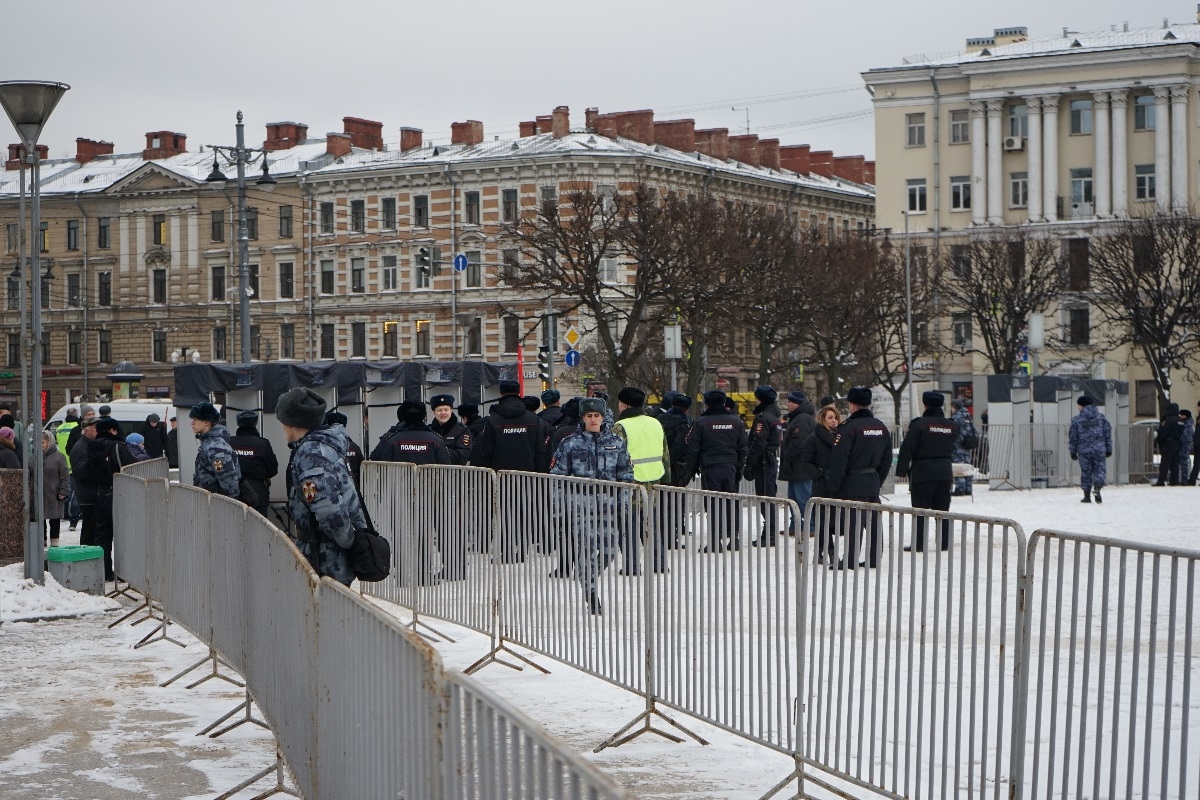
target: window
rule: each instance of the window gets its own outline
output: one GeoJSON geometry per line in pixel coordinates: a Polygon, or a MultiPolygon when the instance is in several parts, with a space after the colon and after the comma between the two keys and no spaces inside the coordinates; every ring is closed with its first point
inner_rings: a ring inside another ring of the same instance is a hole
{"type": "Polygon", "coordinates": [[[282,205],[278,207],[279,229],[279,238],[291,238],[293,235],[293,207],[290,205],[282,205]]]}
{"type": "Polygon", "coordinates": [[[1075,168],[1070,170],[1071,184],[1071,195],[1072,203],[1078,207],[1085,205],[1090,207],[1093,201],[1093,168],[1075,168]]]}
{"type": "Polygon", "coordinates": [[[213,360],[225,360],[227,357],[227,348],[226,329],[223,327],[216,327],[213,331],[213,360]]]}
{"type": "Polygon", "coordinates": [[[501,276],[503,280],[508,281],[516,279],[519,273],[519,250],[515,249],[506,249],[502,251],[502,261],[501,276]]]}
{"type": "Polygon", "coordinates": [[[154,331],[152,335],[152,361],[161,363],[167,361],[167,335],[165,331],[154,331]]]}
{"type": "Polygon", "coordinates": [[[927,199],[926,198],[926,183],[925,179],[907,179],[908,205],[908,211],[911,213],[924,213],[926,210],[927,199]]]}
{"type": "Polygon", "coordinates": [[[335,272],[333,260],[323,260],[320,262],[321,282],[320,290],[322,294],[330,295],[334,293],[335,287],[335,272]]]}
{"type": "Polygon", "coordinates": [[[1089,238],[1069,238],[1066,242],[1068,269],[1068,291],[1087,291],[1090,287],[1090,267],[1089,263],[1090,243],[1089,238]]]}
{"type": "Polygon", "coordinates": [[[970,264],[970,253],[968,245],[958,244],[950,246],[950,261],[952,272],[955,278],[962,280],[967,280],[970,276],[971,271],[970,264]]]}
{"type": "Polygon", "coordinates": [[[1070,113],[1070,134],[1089,134],[1093,133],[1092,110],[1092,102],[1088,100],[1072,100],[1069,105],[1070,113]]]}
{"type": "Polygon", "coordinates": [[[10,223],[6,225],[7,237],[7,252],[12,253],[17,252],[19,248],[20,232],[20,226],[16,223],[10,223]]]}
{"type": "Polygon", "coordinates": [[[1140,201],[1145,201],[1154,200],[1156,196],[1156,184],[1155,165],[1152,164],[1148,165],[1135,165],[1135,198],[1140,201]]]}
{"type": "Polygon", "coordinates": [[[1156,125],[1155,102],[1153,95],[1140,95],[1135,98],[1134,105],[1134,131],[1150,131],[1155,130],[1156,125]]]}
{"type": "Polygon", "coordinates": [[[1073,345],[1088,345],[1090,341],[1090,316],[1088,307],[1068,309],[1068,342],[1073,345]]]}
{"type": "Polygon", "coordinates": [[[46,309],[50,308],[51,292],[51,283],[49,278],[42,277],[40,284],[40,304],[41,308],[46,309]]]}
{"type": "Polygon", "coordinates": [[[67,237],[66,248],[73,251],[79,249],[79,220],[67,220],[67,237]]]}
{"type": "Polygon", "coordinates": [[[390,321],[383,324],[383,339],[382,344],[384,357],[398,357],[398,323],[394,321],[390,321]]]}
{"type": "Polygon", "coordinates": [[[167,270],[160,268],[153,271],[152,280],[152,302],[156,304],[165,304],[167,301],[167,270]]]}
{"type": "Polygon", "coordinates": [[[98,240],[97,245],[99,249],[107,249],[111,247],[110,228],[110,218],[101,216],[98,220],[97,232],[98,230],[98,240]]]}
{"type": "Polygon", "coordinates": [[[97,306],[107,306],[111,305],[112,299],[112,272],[99,272],[97,276],[97,287],[98,291],[97,298],[97,306]]]}
{"type": "Polygon", "coordinates": [[[1024,241],[1020,240],[1008,242],[1007,249],[1009,271],[1015,283],[1019,282],[1025,271],[1026,257],[1026,246],[1024,241]]]}
{"type": "Polygon", "coordinates": [[[250,207],[246,211],[246,230],[248,240],[257,240],[259,237],[259,213],[257,208],[250,207]]]}
{"type": "Polygon", "coordinates": [[[49,249],[48,222],[43,220],[40,224],[40,234],[39,238],[40,244],[40,252],[48,252],[49,249]]]}
{"type": "Polygon", "coordinates": [[[557,352],[558,348],[558,314],[545,314],[542,316],[541,335],[541,345],[545,346],[549,346],[552,353],[557,352]]]}
{"type": "Polygon", "coordinates": [[[294,324],[288,323],[280,324],[280,357],[287,359],[295,358],[295,337],[294,324]]]}
{"type": "Polygon", "coordinates": [[[7,310],[20,310],[21,306],[20,298],[21,288],[21,282],[19,278],[7,277],[7,310]]]}
{"type": "Polygon", "coordinates": [[[69,273],[67,276],[67,307],[78,307],[82,305],[82,299],[81,276],[79,273],[69,273]]]}
{"type": "Polygon", "coordinates": [[[365,232],[365,200],[351,200],[351,232],[365,232]]]}
{"type": "Polygon", "coordinates": [[[477,191],[467,191],[464,196],[464,220],[467,225],[480,225],[480,193],[477,191]]]}
{"type": "Polygon", "coordinates": [[[557,206],[557,189],[553,186],[543,186],[540,190],[540,197],[543,207],[548,206],[552,208],[557,206]]]}
{"type": "Polygon", "coordinates": [[[52,344],[50,331],[43,331],[41,339],[41,361],[44,366],[52,363],[52,344]]]}
{"type": "Polygon", "coordinates": [[[325,359],[335,359],[335,325],[327,323],[320,326],[320,358],[325,359]]]}
{"type": "Polygon", "coordinates": [[[618,268],[617,257],[611,253],[607,253],[600,259],[598,273],[598,278],[601,283],[607,285],[614,285],[618,279],[618,268]]]}
{"type": "Polygon", "coordinates": [[[909,147],[925,146],[925,113],[915,113],[913,114],[906,114],[906,145],[909,147]]]}
{"type": "Polygon", "coordinates": [[[466,329],[466,347],[465,351],[467,355],[482,355],[482,319],[479,317],[474,317],[469,323],[466,329]]]}
{"type": "Polygon", "coordinates": [[[605,185],[601,184],[596,187],[596,193],[600,199],[600,207],[603,212],[607,213],[611,213],[615,210],[617,193],[617,187],[613,185],[605,185]]]}
{"type": "Polygon", "coordinates": [[[397,257],[393,255],[383,256],[382,263],[383,290],[387,291],[394,291],[398,289],[398,278],[397,257]]]}
{"type": "Polygon", "coordinates": [[[211,233],[210,237],[212,242],[224,242],[224,211],[218,210],[211,212],[210,216],[211,220],[211,233]]]}
{"type": "Polygon", "coordinates": [[[380,200],[381,226],[383,230],[395,230],[397,227],[397,207],[396,198],[392,197],[385,197],[380,200]]]}
{"type": "Polygon", "coordinates": [[[970,142],[970,133],[969,112],[965,110],[950,111],[950,136],[951,144],[962,144],[970,142]]]}
{"type": "Polygon", "coordinates": [[[516,189],[506,189],[502,191],[502,221],[508,223],[517,221],[518,207],[518,194],[516,189]]]}
{"type": "Polygon", "coordinates": [[[323,234],[333,234],[335,230],[334,203],[330,202],[322,202],[320,205],[320,232],[323,234]]]}
{"type": "Polygon", "coordinates": [[[259,265],[255,264],[248,265],[248,279],[247,281],[250,292],[250,297],[253,298],[259,297],[259,265]]]}
{"type": "Polygon", "coordinates": [[[81,332],[77,330],[72,330],[68,332],[68,352],[67,356],[68,364],[81,364],[82,340],[81,332]]]}
{"type": "Polygon", "coordinates": [[[1028,136],[1028,112],[1027,105],[1023,104],[1018,104],[1009,106],[1008,113],[1008,135],[1012,137],[1019,137],[1024,138],[1028,136]]]}
{"type": "Polygon", "coordinates": [[[257,325],[250,325],[250,360],[261,360],[261,351],[262,353],[260,327],[257,325]]]}
{"type": "Polygon", "coordinates": [[[431,279],[430,270],[422,267],[417,260],[418,256],[414,256],[413,277],[414,287],[418,289],[425,289],[429,288],[431,279]]]}
{"type": "Polygon", "coordinates": [[[1151,380],[1137,380],[1135,384],[1135,415],[1141,417],[1158,417],[1157,400],[1158,396],[1155,382],[1151,380]]]}
{"type": "Polygon", "coordinates": [[[514,353],[519,349],[520,329],[520,318],[513,316],[506,316],[503,321],[504,341],[504,353],[514,353]]]}
{"type": "Polygon", "coordinates": [[[279,274],[279,298],[294,298],[294,266],[293,262],[280,262],[277,266],[279,274]]]}
{"type": "Polygon", "coordinates": [[[112,362],[112,338],[111,331],[103,329],[98,332],[98,359],[99,363],[106,364],[112,362]]]}
{"type": "Polygon", "coordinates": [[[951,203],[952,210],[969,210],[971,207],[971,176],[950,177],[951,203]]]}
{"type": "Polygon", "coordinates": [[[953,316],[952,327],[953,344],[958,347],[968,348],[971,347],[972,328],[970,317],[965,314],[958,314],[953,316]]]}
{"type": "Polygon", "coordinates": [[[418,195],[413,198],[413,225],[416,227],[425,228],[429,227],[429,197],[426,195],[418,195]]]}
{"type": "Polygon", "coordinates": [[[467,262],[466,277],[466,286],[469,288],[477,288],[482,287],[481,251],[466,251],[467,262]]]}
{"type": "Polygon", "coordinates": [[[1011,208],[1024,208],[1028,206],[1028,173],[1023,171],[1010,173],[1010,195],[1009,202],[1011,208]]]}
{"type": "Polygon", "coordinates": [[[414,356],[431,356],[431,320],[416,320],[415,327],[414,356]]]}
{"type": "Polygon", "coordinates": [[[351,291],[355,293],[365,293],[365,258],[359,257],[351,258],[351,291]]]}
{"type": "Polygon", "coordinates": [[[20,335],[16,334],[10,333],[7,340],[8,344],[7,353],[7,366],[11,367],[20,365],[21,357],[21,350],[20,335]]]}
{"type": "Polygon", "coordinates": [[[166,222],[166,218],[164,214],[157,214],[152,216],[152,240],[154,245],[164,245],[167,243],[166,222]]]}
{"type": "Polygon", "coordinates": [[[351,357],[362,358],[366,358],[366,324],[362,322],[355,322],[351,324],[351,357]]]}
{"type": "Polygon", "coordinates": [[[216,266],[211,269],[211,285],[212,289],[211,298],[214,301],[223,301],[225,298],[225,267],[221,266],[216,266]]]}

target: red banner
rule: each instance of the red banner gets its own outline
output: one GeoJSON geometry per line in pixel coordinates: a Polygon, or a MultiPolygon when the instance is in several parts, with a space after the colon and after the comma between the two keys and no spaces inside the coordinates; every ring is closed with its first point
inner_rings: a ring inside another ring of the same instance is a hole
{"type": "Polygon", "coordinates": [[[521,396],[524,396],[525,392],[524,387],[524,371],[523,348],[518,345],[517,352],[517,374],[516,379],[519,385],[521,396]]]}

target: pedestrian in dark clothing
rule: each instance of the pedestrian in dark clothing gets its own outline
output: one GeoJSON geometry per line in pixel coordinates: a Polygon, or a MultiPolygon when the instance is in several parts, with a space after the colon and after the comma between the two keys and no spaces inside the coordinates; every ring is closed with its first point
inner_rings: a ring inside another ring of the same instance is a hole
{"type": "Polygon", "coordinates": [[[144,447],[145,439],[143,435],[135,432],[127,435],[125,439],[126,446],[137,461],[143,461],[150,460],[150,456],[144,447]]]}
{"type": "MultiPolygon", "coordinates": [[[[836,498],[878,504],[880,489],[891,468],[892,456],[892,438],[889,429],[870,412],[871,390],[865,387],[853,387],[847,396],[851,416],[839,427],[833,447],[829,476],[829,489],[836,498]]],[[[859,533],[866,527],[866,567],[871,568],[878,566],[882,545],[879,535],[879,513],[875,511],[861,512],[852,509],[848,515],[844,556],[840,562],[830,566],[839,569],[855,569],[858,565],[859,533]]]]}
{"type": "Polygon", "coordinates": [[[113,477],[124,466],[136,461],[120,438],[119,424],[110,417],[99,417],[95,424],[95,438],[86,442],[87,479],[95,492],[94,531],[91,544],[102,548],[104,556],[105,581],[115,581],[112,558],[113,538],[113,477]]]}
{"type": "MultiPolygon", "coordinates": [[[[952,402],[953,413],[951,418],[958,424],[959,434],[952,457],[953,463],[970,464],[972,459],[972,451],[979,441],[965,400],[956,397],[952,402]],[[975,446],[969,446],[973,441],[975,446]]],[[[973,484],[973,478],[968,475],[954,478],[953,496],[967,496],[972,494],[973,484]]]]}
{"type": "MultiPolygon", "coordinates": [[[[754,416],[747,442],[747,460],[743,476],[746,480],[754,482],[756,496],[774,499],[777,495],[777,483],[782,424],[778,407],[776,390],[770,386],[760,386],[755,389],[755,398],[759,401],[754,410],[754,416]]],[[[773,503],[760,503],[760,513],[763,518],[763,526],[758,537],[751,543],[755,546],[767,547],[776,545],[778,533],[777,506],[773,503]]]]}
{"type": "MultiPolygon", "coordinates": [[[[439,547],[443,554],[443,567],[440,577],[451,580],[461,580],[466,578],[467,533],[462,516],[463,509],[460,504],[437,504],[434,529],[440,533],[439,547]]],[[[430,430],[444,440],[452,465],[463,466],[468,465],[476,437],[453,413],[454,398],[448,394],[440,394],[431,398],[429,402],[434,418],[430,423],[430,430]]]]}
{"type": "Polygon", "coordinates": [[[1072,459],[1079,461],[1081,472],[1081,484],[1084,495],[1081,503],[1092,503],[1093,489],[1096,503],[1102,503],[1101,490],[1105,484],[1106,474],[1106,459],[1111,457],[1113,447],[1111,425],[1105,416],[1100,413],[1090,396],[1082,395],[1076,400],[1081,412],[1072,420],[1069,430],[1069,452],[1072,459]]]}
{"type": "Polygon", "coordinates": [[[448,450],[452,465],[463,466],[468,464],[474,443],[475,437],[467,427],[460,422],[453,412],[454,398],[448,394],[440,394],[431,398],[429,402],[434,418],[430,423],[430,430],[442,437],[448,450]]]}
{"type": "Polygon", "coordinates": [[[361,465],[365,459],[362,449],[349,435],[346,430],[348,419],[346,415],[335,409],[325,413],[324,424],[328,426],[333,425],[341,425],[345,433],[346,443],[346,464],[352,476],[356,490],[361,491],[360,479],[361,465]]]}
{"type": "Polygon", "coordinates": [[[16,448],[16,438],[14,429],[6,426],[0,428],[0,469],[21,469],[22,467],[16,448]]]}
{"type": "MultiPolygon", "coordinates": [[[[95,515],[96,493],[95,487],[88,474],[88,443],[96,437],[95,423],[97,418],[93,412],[89,419],[81,423],[80,428],[81,433],[79,439],[71,449],[70,456],[81,525],[80,530],[80,545],[93,545],[95,538],[95,515]]],[[[4,450],[0,447],[0,458],[4,450]]]]}
{"type": "MultiPolygon", "coordinates": [[[[1200,436],[1194,436],[1193,439],[1192,453],[1193,457],[1192,462],[1192,467],[1187,480],[1187,485],[1193,486],[1197,486],[1197,481],[1200,476],[1200,436]]],[[[1197,417],[1200,417],[1200,403],[1197,403],[1197,417]]]]}
{"type": "Polygon", "coordinates": [[[168,432],[166,426],[161,420],[160,416],[154,412],[147,416],[145,421],[140,427],[139,432],[144,438],[144,449],[151,458],[159,458],[166,455],[168,447],[168,432]]]}
{"type": "Polygon", "coordinates": [[[177,469],[179,465],[178,452],[177,417],[171,417],[169,421],[170,427],[167,436],[167,448],[166,452],[169,468],[177,469]]]}
{"type": "Polygon", "coordinates": [[[80,425],[70,431],[66,444],[67,453],[70,455],[74,450],[76,444],[79,440],[83,433],[82,428],[87,422],[96,420],[98,416],[92,406],[85,403],[80,406],[80,425]]]}
{"type": "MultiPolygon", "coordinates": [[[[746,430],[739,417],[727,409],[725,392],[713,390],[704,395],[705,410],[693,425],[686,441],[685,475],[693,475],[700,469],[702,490],[735,493],[738,489],[738,479],[745,467],[748,449],[746,430]]],[[[725,549],[740,550],[740,534],[737,523],[737,504],[726,498],[706,498],[706,510],[709,526],[709,543],[700,552],[717,553],[725,549]],[[723,506],[725,514],[719,514],[718,509],[723,506]]]]}
{"type": "Polygon", "coordinates": [[[516,382],[502,381],[500,385],[501,398],[494,413],[489,416],[472,453],[470,464],[500,470],[514,470],[545,473],[549,468],[549,437],[544,431],[541,420],[527,409],[519,393],[519,387],[516,382]]]}
{"type": "Polygon", "coordinates": [[[670,486],[685,487],[695,475],[685,474],[686,454],[686,442],[692,426],[692,419],[687,415],[693,400],[682,393],[675,393],[672,398],[670,408],[658,417],[659,421],[663,428],[670,454],[671,464],[671,475],[670,486]]]}
{"type": "MultiPolygon", "coordinates": [[[[952,463],[954,449],[959,433],[958,423],[946,418],[944,412],[944,394],[936,391],[927,391],[923,394],[924,414],[912,421],[898,451],[896,477],[909,477],[911,507],[945,511],[949,511],[954,478],[952,463]]],[[[903,549],[920,552],[925,549],[925,516],[918,516],[915,521],[913,543],[903,549]]],[[[942,551],[950,548],[951,528],[949,520],[942,520],[939,547],[942,551]]]]}
{"type": "Polygon", "coordinates": [[[1195,423],[1189,409],[1181,409],[1179,413],[1184,427],[1181,437],[1179,475],[1181,484],[1187,483],[1191,467],[1191,456],[1194,448],[1195,436],[1195,423]]]}
{"type": "Polygon", "coordinates": [[[579,431],[581,424],[579,409],[581,398],[573,398],[562,406],[562,415],[551,436],[549,451],[556,452],[558,447],[565,438],[579,431]]]}
{"type": "Polygon", "coordinates": [[[1159,477],[1155,486],[1178,485],[1180,480],[1179,469],[1179,459],[1184,426],[1183,420],[1179,415],[1179,406],[1175,403],[1169,403],[1166,408],[1166,413],[1160,422],[1155,441],[1159,448],[1160,458],[1159,477]]]}
{"type": "Polygon", "coordinates": [[[270,441],[260,435],[257,428],[258,415],[255,411],[243,410],[236,417],[238,427],[230,442],[238,461],[244,485],[254,496],[241,498],[264,517],[268,518],[269,512],[271,480],[278,474],[278,461],[270,441]]]}
{"type": "Polygon", "coordinates": [[[473,435],[472,438],[473,442],[477,442],[486,424],[486,419],[480,415],[477,404],[468,404],[464,403],[459,405],[457,409],[458,414],[461,421],[473,435]]]}
{"type": "Polygon", "coordinates": [[[226,427],[220,423],[220,414],[211,403],[203,402],[193,406],[189,413],[193,432],[196,436],[198,445],[193,474],[193,485],[214,493],[239,500],[241,473],[237,458],[230,443],[230,436],[226,427]]]}
{"type": "Polygon", "coordinates": [[[548,389],[541,394],[541,401],[545,407],[542,411],[538,412],[538,416],[548,423],[554,429],[562,417],[563,411],[559,404],[561,399],[561,395],[559,391],[555,389],[548,389]]]}
{"type": "MultiPolygon", "coordinates": [[[[841,423],[841,416],[836,406],[832,404],[823,407],[815,415],[816,426],[802,446],[795,473],[798,479],[811,482],[811,498],[831,497],[828,485],[828,479],[835,434],[841,423]]],[[[807,521],[808,529],[816,534],[818,547],[817,563],[824,563],[834,555],[833,533],[830,521],[825,518],[824,512],[817,512],[807,521]]]]}
{"type": "MultiPolygon", "coordinates": [[[[804,444],[817,426],[814,407],[802,391],[794,391],[788,394],[787,403],[788,412],[781,445],[779,479],[787,481],[789,499],[795,502],[800,513],[799,528],[802,534],[808,531],[804,513],[805,506],[812,495],[812,480],[798,478],[800,455],[804,444]]],[[[793,519],[790,525],[790,535],[796,535],[797,520],[793,519]]]]}

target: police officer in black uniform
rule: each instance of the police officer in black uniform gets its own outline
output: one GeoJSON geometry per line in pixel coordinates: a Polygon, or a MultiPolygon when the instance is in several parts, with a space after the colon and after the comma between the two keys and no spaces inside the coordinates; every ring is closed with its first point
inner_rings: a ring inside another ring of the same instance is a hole
{"type": "Polygon", "coordinates": [[[478,404],[461,403],[456,409],[461,422],[473,434],[472,440],[477,441],[483,430],[486,424],[485,418],[480,415],[478,404]]]}
{"type": "MultiPolygon", "coordinates": [[[[347,447],[345,461],[352,477],[356,490],[361,491],[360,479],[361,465],[365,458],[361,447],[349,436],[347,431],[346,435],[347,447]]],[[[331,410],[325,414],[324,425],[340,425],[346,430],[348,419],[346,415],[336,410],[331,410]]]]}
{"type": "Polygon", "coordinates": [[[451,458],[443,438],[432,431],[425,422],[426,406],[422,401],[403,401],[397,411],[398,423],[385,433],[370,455],[370,459],[374,461],[405,462],[424,465],[431,464],[451,464],[451,458]]]}
{"type": "Polygon", "coordinates": [[[485,424],[472,452],[470,464],[500,470],[515,470],[546,473],[549,469],[548,435],[543,432],[542,421],[527,409],[519,393],[519,385],[514,381],[501,381],[499,385],[501,396],[495,411],[486,418],[485,424]]]}
{"type": "MultiPolygon", "coordinates": [[[[944,416],[944,395],[936,390],[923,393],[924,413],[912,421],[899,449],[896,468],[897,477],[908,477],[912,507],[946,511],[950,508],[953,483],[952,456],[959,429],[958,423],[944,416]]],[[[913,544],[905,547],[905,551],[923,551],[925,546],[925,517],[919,516],[915,521],[913,544]]],[[[949,520],[943,520],[939,545],[941,550],[949,550],[951,533],[949,520]]]]}
{"type": "Polygon", "coordinates": [[[671,393],[671,404],[669,409],[657,417],[663,428],[670,454],[671,464],[671,480],[670,485],[680,487],[686,486],[692,478],[692,474],[685,474],[686,450],[686,442],[692,426],[692,420],[688,415],[692,402],[691,398],[679,392],[671,393]]]}
{"type": "MultiPolygon", "coordinates": [[[[853,387],[846,396],[851,415],[838,429],[832,449],[828,484],[831,495],[840,499],[874,503],[880,503],[880,489],[891,467],[892,455],[892,436],[886,425],[874,417],[870,409],[872,398],[868,387],[853,387]]],[[[846,532],[845,552],[841,562],[831,564],[830,569],[855,569],[858,565],[858,540],[863,524],[867,526],[867,544],[866,567],[876,568],[880,556],[879,513],[851,510],[847,516],[849,525],[846,532]]]]}
{"type": "Polygon", "coordinates": [[[258,415],[255,411],[245,410],[237,414],[236,419],[238,427],[235,435],[231,437],[230,443],[238,459],[243,481],[254,491],[254,499],[248,504],[264,517],[268,517],[271,479],[278,474],[278,461],[270,442],[259,435],[257,428],[258,415]]]}
{"type": "MultiPolygon", "coordinates": [[[[686,458],[683,473],[690,478],[700,468],[702,489],[730,493],[738,492],[738,478],[744,469],[747,457],[747,435],[740,417],[728,410],[724,391],[712,390],[704,395],[705,410],[693,425],[686,441],[686,458]]],[[[736,550],[740,548],[739,532],[736,521],[736,504],[723,499],[713,502],[714,498],[706,498],[706,509],[710,522],[710,542],[701,552],[716,553],[726,549],[736,550]],[[715,507],[724,504],[727,541],[715,523],[715,507]]]]}
{"type": "MultiPolygon", "coordinates": [[[[754,482],[756,496],[773,498],[777,497],[777,483],[781,434],[781,420],[776,390],[769,385],[757,387],[754,394],[758,402],[754,410],[754,417],[748,439],[748,455],[743,477],[754,482]]],[[[769,503],[760,503],[760,512],[764,518],[763,527],[758,538],[753,542],[754,546],[767,547],[776,545],[778,532],[777,507],[769,503]]]]}
{"type": "Polygon", "coordinates": [[[440,394],[432,397],[429,402],[434,418],[429,425],[430,430],[442,437],[449,452],[452,465],[461,466],[466,465],[469,461],[475,437],[467,427],[453,414],[454,398],[448,394],[440,394]]]}
{"type": "Polygon", "coordinates": [[[560,392],[556,389],[551,388],[544,391],[541,395],[541,401],[545,408],[538,412],[538,416],[549,424],[552,429],[556,428],[563,415],[563,410],[559,405],[561,398],[560,392]]]}

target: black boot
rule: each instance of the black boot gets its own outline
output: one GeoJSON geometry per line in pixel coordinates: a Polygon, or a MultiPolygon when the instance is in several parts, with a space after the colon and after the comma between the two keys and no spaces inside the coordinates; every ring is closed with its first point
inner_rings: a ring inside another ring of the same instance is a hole
{"type": "Polygon", "coordinates": [[[1100,488],[1096,488],[1094,491],[1094,495],[1095,501],[1098,504],[1102,503],[1102,499],[1101,495],[1100,488]]]}
{"type": "Polygon", "coordinates": [[[588,593],[587,601],[589,612],[593,615],[603,615],[601,602],[596,591],[594,590],[588,593]]]}
{"type": "Polygon", "coordinates": [[[1080,503],[1092,503],[1091,494],[1091,490],[1085,490],[1084,495],[1080,503]]]}

